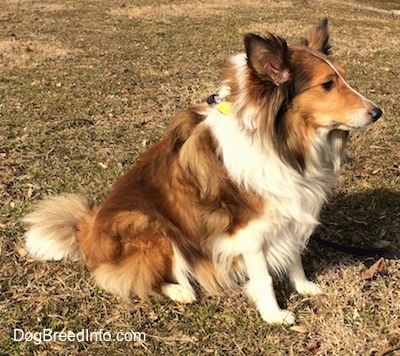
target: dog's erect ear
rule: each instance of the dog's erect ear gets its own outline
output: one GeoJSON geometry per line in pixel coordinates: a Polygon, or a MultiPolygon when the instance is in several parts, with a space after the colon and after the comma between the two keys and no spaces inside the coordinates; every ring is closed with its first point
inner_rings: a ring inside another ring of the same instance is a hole
{"type": "Polygon", "coordinates": [[[302,44],[312,49],[323,53],[329,56],[332,52],[332,48],[330,42],[328,27],[328,22],[327,18],[324,18],[314,27],[308,32],[307,37],[302,39],[302,44]]]}
{"type": "Polygon", "coordinates": [[[262,78],[266,80],[271,81],[274,85],[279,86],[289,80],[290,74],[287,64],[288,58],[288,47],[286,41],[280,37],[270,34],[269,37],[264,38],[254,34],[247,34],[244,39],[248,62],[248,65],[262,78]]]}

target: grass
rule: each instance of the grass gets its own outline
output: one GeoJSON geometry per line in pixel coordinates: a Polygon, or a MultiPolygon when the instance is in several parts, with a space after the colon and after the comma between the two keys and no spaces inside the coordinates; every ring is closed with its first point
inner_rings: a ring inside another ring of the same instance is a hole
{"type": "Polygon", "coordinates": [[[284,281],[277,281],[279,303],[297,313],[297,329],[267,326],[239,290],[220,299],[203,296],[193,305],[184,306],[162,299],[150,304],[133,299],[128,304],[95,288],[84,264],[64,262],[58,263],[32,261],[26,255],[21,238],[25,230],[18,220],[30,210],[33,203],[51,193],[80,192],[101,201],[114,181],[134,163],[139,154],[160,137],[172,115],[190,103],[199,102],[219,87],[218,69],[227,56],[242,50],[242,35],[247,32],[277,32],[295,42],[305,30],[323,16],[329,16],[336,60],[347,69],[349,81],[384,109],[384,117],[373,127],[353,135],[348,158],[331,201],[324,210],[319,234],[330,240],[361,246],[371,246],[383,240],[393,248],[400,249],[400,131],[398,120],[400,98],[398,80],[400,33],[400,20],[390,14],[389,9],[399,9],[399,1],[358,0],[254,1],[139,1],[71,0],[3,0],[0,10],[0,299],[0,353],[10,355],[179,354],[185,355],[222,354],[249,355],[394,355],[400,347],[400,261],[386,261],[386,270],[371,281],[361,280],[361,273],[373,260],[355,258],[311,244],[304,258],[308,275],[322,285],[326,294],[313,298],[301,297],[292,292],[284,281]],[[36,345],[32,342],[14,342],[12,338],[15,327],[34,332],[49,328],[55,331],[107,330],[112,333],[132,331],[147,333],[146,342],[53,342],[36,345]]]}

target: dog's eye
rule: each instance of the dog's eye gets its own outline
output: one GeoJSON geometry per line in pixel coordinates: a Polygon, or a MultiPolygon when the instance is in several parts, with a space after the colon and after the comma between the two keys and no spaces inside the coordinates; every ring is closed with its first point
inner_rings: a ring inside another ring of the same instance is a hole
{"type": "Polygon", "coordinates": [[[325,82],[321,85],[327,90],[330,90],[334,85],[334,84],[333,80],[329,80],[325,82]]]}

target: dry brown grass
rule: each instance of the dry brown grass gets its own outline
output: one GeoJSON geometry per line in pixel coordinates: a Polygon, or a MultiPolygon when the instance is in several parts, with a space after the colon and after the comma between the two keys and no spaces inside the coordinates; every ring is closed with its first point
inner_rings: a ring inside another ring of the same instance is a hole
{"type": "Polygon", "coordinates": [[[25,42],[20,40],[11,39],[11,40],[0,41],[0,52],[2,55],[1,61],[3,66],[7,68],[15,67],[19,68],[27,65],[31,67],[39,65],[44,61],[61,59],[68,56],[69,52],[66,48],[60,48],[54,43],[50,45],[46,43],[42,43],[38,41],[29,41],[25,42]]]}
{"type": "Polygon", "coordinates": [[[336,59],[347,68],[350,82],[385,109],[384,117],[374,127],[354,135],[341,179],[329,204],[324,211],[319,233],[328,239],[349,244],[370,246],[384,239],[393,248],[400,249],[400,143],[398,70],[400,66],[400,21],[388,11],[399,6],[398,1],[360,0],[256,1],[136,1],[134,7],[123,1],[85,0],[3,0],[0,9],[0,232],[0,354],[19,355],[175,354],[302,355],[394,355],[400,346],[400,261],[387,261],[385,272],[372,281],[361,280],[361,272],[372,260],[358,259],[311,245],[304,259],[308,275],[322,285],[325,294],[315,298],[303,298],[291,292],[284,281],[277,282],[279,302],[297,313],[297,329],[267,326],[239,291],[219,299],[202,297],[195,305],[183,306],[163,299],[149,305],[133,299],[129,305],[95,288],[84,265],[65,262],[55,263],[30,261],[26,256],[21,239],[24,230],[18,219],[31,209],[32,203],[50,193],[77,192],[102,200],[115,179],[125,172],[147,146],[159,138],[171,116],[189,103],[197,102],[216,90],[218,83],[218,68],[227,56],[242,49],[242,35],[247,32],[277,32],[295,41],[308,26],[324,15],[330,18],[336,59]],[[147,342],[55,342],[38,345],[12,341],[13,328],[37,331],[50,328],[56,331],[107,330],[113,333],[132,330],[148,333],[147,342]]]}

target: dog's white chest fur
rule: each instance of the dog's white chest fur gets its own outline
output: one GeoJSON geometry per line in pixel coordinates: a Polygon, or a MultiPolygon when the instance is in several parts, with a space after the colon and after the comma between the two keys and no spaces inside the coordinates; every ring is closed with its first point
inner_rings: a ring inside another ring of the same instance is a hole
{"type": "Polygon", "coordinates": [[[254,192],[263,198],[265,203],[263,215],[253,220],[233,236],[223,235],[216,239],[213,248],[214,261],[227,273],[234,258],[247,252],[263,251],[269,267],[277,272],[283,272],[292,260],[294,255],[304,249],[309,237],[317,224],[320,210],[330,189],[333,171],[324,171],[329,177],[309,175],[306,171],[304,176],[283,162],[272,149],[268,150],[268,146],[256,137],[249,134],[240,127],[236,119],[232,116],[213,111],[204,123],[209,126],[218,144],[222,160],[232,179],[248,190],[254,192]]]}

